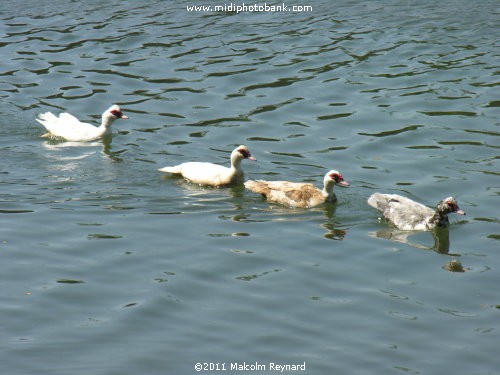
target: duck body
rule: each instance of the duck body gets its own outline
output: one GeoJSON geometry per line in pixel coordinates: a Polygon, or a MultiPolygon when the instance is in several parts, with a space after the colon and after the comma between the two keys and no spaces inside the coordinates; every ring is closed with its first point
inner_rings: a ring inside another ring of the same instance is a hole
{"type": "Polygon", "coordinates": [[[448,213],[456,213],[461,215],[465,215],[464,211],[460,210],[454,197],[449,197],[444,199],[439,202],[434,210],[422,204],[405,197],[395,194],[389,194],[373,193],[368,200],[368,204],[381,212],[384,217],[399,229],[403,230],[424,231],[431,230],[437,227],[445,227],[449,225],[448,213]]]}
{"type": "Polygon", "coordinates": [[[250,180],[245,182],[245,187],[251,191],[263,195],[268,201],[281,204],[289,207],[308,208],[317,206],[327,202],[335,202],[337,199],[332,189],[336,183],[342,186],[347,186],[349,185],[338,171],[332,170],[324,176],[324,187],[322,190],[309,183],[298,183],[286,181],[280,181],[250,180]]]}
{"type": "Polygon", "coordinates": [[[231,167],[226,167],[216,164],[205,162],[187,162],[175,166],[160,168],[159,171],[180,175],[189,181],[200,185],[217,187],[234,185],[243,183],[244,173],[241,167],[242,159],[257,160],[251,156],[250,152],[246,146],[242,145],[233,150],[231,154],[231,167]]]}
{"type": "Polygon", "coordinates": [[[101,125],[97,127],[91,124],[82,122],[72,115],[68,113],[61,113],[58,117],[50,112],[39,114],[36,120],[45,127],[48,132],[42,136],[47,137],[63,138],[68,141],[92,141],[101,138],[110,132],[110,128],[113,122],[118,118],[125,119],[129,118],[123,114],[118,105],[113,105],[103,113],[101,125]]]}

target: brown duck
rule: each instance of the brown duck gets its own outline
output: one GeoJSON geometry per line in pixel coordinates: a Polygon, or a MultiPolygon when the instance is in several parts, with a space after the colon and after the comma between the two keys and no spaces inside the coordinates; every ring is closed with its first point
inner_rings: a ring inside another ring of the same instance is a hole
{"type": "Polygon", "coordinates": [[[326,202],[334,202],[337,200],[333,190],[335,184],[346,187],[350,184],[344,180],[342,174],[335,170],[330,170],[324,177],[324,186],[322,190],[309,183],[297,183],[286,181],[280,181],[250,180],[245,182],[245,187],[252,192],[258,193],[266,197],[268,201],[278,203],[286,206],[293,207],[309,208],[317,206],[326,202]]]}

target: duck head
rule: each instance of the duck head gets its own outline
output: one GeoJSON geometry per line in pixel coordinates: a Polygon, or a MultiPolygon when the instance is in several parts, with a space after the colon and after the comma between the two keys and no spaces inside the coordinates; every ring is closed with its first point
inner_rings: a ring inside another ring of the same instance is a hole
{"type": "Polygon", "coordinates": [[[102,123],[107,127],[111,126],[112,123],[117,119],[128,119],[128,116],[124,115],[119,106],[117,105],[113,105],[103,113],[102,118],[102,123]]]}
{"type": "Polygon", "coordinates": [[[344,187],[348,187],[349,183],[346,181],[344,181],[344,179],[341,173],[335,170],[331,170],[325,175],[324,182],[326,186],[329,183],[337,184],[344,187]]]}
{"type": "Polygon", "coordinates": [[[231,160],[233,164],[237,162],[239,162],[244,159],[253,160],[251,161],[256,161],[257,159],[251,156],[251,154],[248,148],[244,145],[239,145],[236,149],[235,148],[231,154],[231,160]]]}
{"type": "Polygon", "coordinates": [[[453,197],[449,197],[440,201],[437,206],[437,211],[443,214],[454,213],[461,215],[465,215],[464,211],[460,209],[455,198],[453,197]]]}

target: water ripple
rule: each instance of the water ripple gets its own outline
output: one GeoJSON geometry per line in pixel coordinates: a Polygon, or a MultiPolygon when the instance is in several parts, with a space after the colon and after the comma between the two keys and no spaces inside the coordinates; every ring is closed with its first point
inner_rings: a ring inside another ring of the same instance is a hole
{"type": "Polygon", "coordinates": [[[403,371],[413,373],[475,372],[479,360],[484,372],[497,373],[494,334],[498,327],[497,272],[500,266],[498,253],[498,187],[498,7],[496,1],[393,2],[313,1],[313,13],[187,12],[188,1],[13,1],[2,2],[0,29],[0,157],[0,250],[3,280],[2,334],[8,339],[1,365],[13,374],[64,373],[191,373],[195,361],[307,361],[308,371],[315,374],[403,371]],[[211,190],[158,174],[158,167],[194,160],[228,164],[230,150],[244,142],[259,162],[244,164],[246,177],[311,182],[319,186],[326,169],[340,169],[352,187],[338,192],[339,204],[306,211],[275,206],[241,188],[211,190]],[[375,190],[403,194],[430,205],[453,194],[472,220],[452,220],[448,237],[424,233],[396,233],[365,201],[375,190]],[[114,123],[111,137],[84,145],[40,139],[43,129],[34,119],[39,112],[68,112],[87,122],[99,123],[102,112],[113,103],[119,104],[131,119],[114,123]],[[442,268],[451,255],[459,257],[467,272],[451,274],[442,268]],[[477,351],[458,360],[452,343],[466,343],[477,351]],[[421,361],[439,351],[443,364],[421,361]],[[460,329],[450,330],[460,317],[460,329]]]}

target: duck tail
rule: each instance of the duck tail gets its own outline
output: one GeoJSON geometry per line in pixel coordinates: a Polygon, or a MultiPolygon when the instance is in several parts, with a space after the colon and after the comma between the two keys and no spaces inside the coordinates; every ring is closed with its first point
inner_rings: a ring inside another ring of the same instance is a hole
{"type": "Polygon", "coordinates": [[[255,193],[260,193],[258,194],[266,195],[269,193],[270,189],[268,185],[265,181],[259,180],[255,181],[253,180],[249,180],[244,183],[245,187],[249,190],[255,193]]]}
{"type": "Polygon", "coordinates": [[[158,171],[170,173],[174,174],[178,174],[181,173],[181,169],[180,166],[175,166],[171,167],[166,167],[158,169],[158,171]]]}
{"type": "Polygon", "coordinates": [[[48,128],[50,122],[53,122],[57,120],[57,117],[53,114],[50,112],[46,112],[38,115],[38,116],[36,119],[36,121],[43,125],[44,127],[48,128]]]}
{"type": "Polygon", "coordinates": [[[378,193],[374,193],[369,197],[367,201],[369,205],[376,209],[380,210],[384,210],[387,205],[387,201],[383,194],[378,193]]]}

